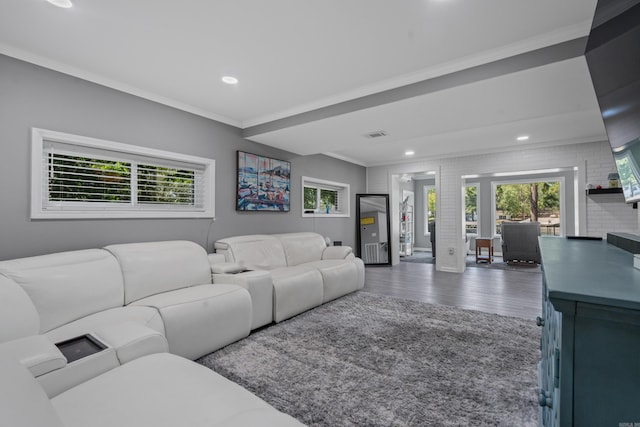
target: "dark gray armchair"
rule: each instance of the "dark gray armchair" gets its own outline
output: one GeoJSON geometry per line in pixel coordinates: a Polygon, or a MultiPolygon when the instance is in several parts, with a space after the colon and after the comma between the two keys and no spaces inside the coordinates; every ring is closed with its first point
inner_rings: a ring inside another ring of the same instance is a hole
{"type": "Polygon", "coordinates": [[[538,241],[538,236],[540,236],[540,222],[504,222],[501,224],[502,246],[503,260],[506,262],[524,262],[540,264],[541,262],[540,251],[538,241]]]}

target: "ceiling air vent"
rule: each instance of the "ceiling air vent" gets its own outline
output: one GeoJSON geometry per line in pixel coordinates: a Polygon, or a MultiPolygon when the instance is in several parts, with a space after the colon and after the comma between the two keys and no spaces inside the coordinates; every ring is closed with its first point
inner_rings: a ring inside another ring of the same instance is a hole
{"type": "Polygon", "coordinates": [[[375,132],[371,132],[364,135],[367,138],[377,138],[386,136],[388,134],[384,131],[373,131],[375,132]]]}

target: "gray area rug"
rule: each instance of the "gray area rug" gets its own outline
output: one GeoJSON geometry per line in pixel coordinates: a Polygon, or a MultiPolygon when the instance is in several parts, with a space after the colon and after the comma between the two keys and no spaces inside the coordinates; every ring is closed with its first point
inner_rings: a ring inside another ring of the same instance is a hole
{"type": "Polygon", "coordinates": [[[539,355],[539,329],[532,321],[384,297],[359,291],[329,303],[284,322],[261,329],[244,339],[197,361],[248,389],[278,409],[312,426],[537,426],[536,365],[539,355]]]}

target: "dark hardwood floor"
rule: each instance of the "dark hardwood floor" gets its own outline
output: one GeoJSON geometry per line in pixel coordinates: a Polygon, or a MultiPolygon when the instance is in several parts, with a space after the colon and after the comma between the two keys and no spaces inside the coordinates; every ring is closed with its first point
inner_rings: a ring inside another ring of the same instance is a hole
{"type": "Polygon", "coordinates": [[[531,271],[517,271],[470,267],[462,274],[436,271],[433,264],[401,262],[394,267],[366,267],[364,292],[436,304],[446,305],[504,315],[532,319],[540,315],[541,307],[542,274],[531,271]]]}

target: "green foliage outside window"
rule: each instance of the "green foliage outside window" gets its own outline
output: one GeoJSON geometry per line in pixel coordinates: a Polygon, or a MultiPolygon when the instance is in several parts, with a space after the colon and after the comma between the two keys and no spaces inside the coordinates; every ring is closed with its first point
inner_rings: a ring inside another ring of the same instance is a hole
{"type": "Polygon", "coordinates": [[[114,161],[100,160],[74,156],[56,155],[50,155],[48,160],[50,173],[49,186],[49,200],[54,201],[121,202],[129,202],[131,198],[130,192],[131,164],[114,161]]]}
{"type": "Polygon", "coordinates": [[[194,205],[194,171],[183,170],[146,165],[138,165],[138,203],[166,203],[182,205],[194,205]]]}
{"type": "Polygon", "coordinates": [[[501,212],[512,219],[519,220],[531,219],[533,221],[537,221],[540,214],[552,214],[559,215],[560,205],[559,182],[532,182],[534,183],[512,184],[504,184],[496,186],[496,210],[501,212]]]}
{"type": "MultiPolygon", "coordinates": [[[[130,203],[132,198],[131,182],[132,178],[132,163],[57,154],[48,156],[49,172],[49,201],[83,202],[130,203]]],[[[195,205],[195,175],[194,171],[147,165],[137,165],[137,198],[139,203],[153,204],[195,205]]]]}
{"type": "Polygon", "coordinates": [[[322,189],[321,188],[320,193],[321,206],[325,207],[327,206],[331,206],[336,207],[337,205],[337,200],[338,192],[334,190],[330,190],[322,189]]]}
{"type": "Polygon", "coordinates": [[[304,209],[307,210],[326,209],[327,204],[329,206],[337,207],[338,195],[338,190],[319,189],[314,187],[304,187],[304,209]]]}
{"type": "Polygon", "coordinates": [[[304,187],[304,210],[315,210],[317,207],[317,188],[311,187],[304,187]]]}
{"type": "Polygon", "coordinates": [[[427,222],[430,222],[435,220],[436,216],[436,192],[434,188],[432,188],[427,190],[427,222]]]}

